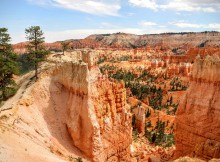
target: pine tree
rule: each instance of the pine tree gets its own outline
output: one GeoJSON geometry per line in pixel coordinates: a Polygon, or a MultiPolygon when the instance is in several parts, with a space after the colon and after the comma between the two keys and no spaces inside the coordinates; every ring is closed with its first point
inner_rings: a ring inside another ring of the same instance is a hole
{"type": "Polygon", "coordinates": [[[62,43],[61,41],[62,50],[64,56],[64,52],[68,49],[70,42],[66,42],[64,41],[62,43]]]}
{"type": "Polygon", "coordinates": [[[170,107],[173,103],[173,97],[171,95],[170,102],[170,107]]]}
{"type": "Polygon", "coordinates": [[[40,62],[44,61],[48,52],[44,47],[43,45],[44,41],[43,32],[40,28],[39,26],[32,26],[26,29],[25,28],[26,37],[29,42],[28,46],[27,44],[27,48],[29,55],[29,59],[33,65],[35,70],[35,74],[36,80],[38,77],[38,67],[40,62]]]}
{"type": "Polygon", "coordinates": [[[13,74],[18,74],[18,68],[17,55],[14,53],[13,52],[12,47],[10,43],[11,39],[10,35],[6,32],[8,32],[8,29],[6,28],[0,28],[0,102],[3,100],[5,100],[16,92],[15,85],[16,85],[13,79],[12,80],[13,74]]]}
{"type": "Polygon", "coordinates": [[[157,138],[157,136],[155,132],[154,132],[151,138],[152,143],[156,143],[155,142],[157,138]]]}
{"type": "Polygon", "coordinates": [[[136,118],[135,113],[132,117],[132,127],[134,128],[136,120],[136,118]]]}
{"type": "Polygon", "coordinates": [[[147,119],[151,114],[149,107],[148,110],[145,116],[146,116],[147,119]]]}

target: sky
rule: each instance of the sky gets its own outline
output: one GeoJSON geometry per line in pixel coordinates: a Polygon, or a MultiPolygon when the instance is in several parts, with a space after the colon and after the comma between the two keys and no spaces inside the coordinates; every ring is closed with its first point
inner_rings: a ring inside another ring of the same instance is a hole
{"type": "Polygon", "coordinates": [[[26,41],[25,34],[25,28],[32,26],[40,26],[44,33],[46,43],[47,42],[51,42],[60,41],[68,39],[77,39],[84,38],[92,34],[101,34],[121,32],[141,35],[142,34],[147,34],[173,32],[185,32],[216,31],[220,31],[220,0],[0,0],[0,27],[6,27],[12,39],[12,43],[16,43],[26,41]]]}

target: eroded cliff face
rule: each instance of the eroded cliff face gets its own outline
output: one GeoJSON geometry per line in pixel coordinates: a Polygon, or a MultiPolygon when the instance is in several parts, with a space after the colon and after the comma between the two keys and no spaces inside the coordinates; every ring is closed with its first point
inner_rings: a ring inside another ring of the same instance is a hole
{"type": "Polygon", "coordinates": [[[130,109],[126,102],[126,91],[123,83],[119,83],[114,81],[110,81],[107,76],[101,75],[98,67],[94,64],[90,55],[88,55],[89,59],[83,53],[82,57],[83,61],[88,61],[87,64],[83,63],[66,62],[57,66],[53,73],[52,81],[62,85],[69,93],[67,101],[64,105],[68,112],[66,123],[67,128],[72,138],[74,145],[78,148],[92,161],[102,162],[105,161],[130,161],[130,154],[131,134],[132,130],[131,125],[131,118],[130,109]]]}
{"type": "MultiPolygon", "coordinates": [[[[98,49],[131,49],[138,48],[144,50],[149,50],[153,49],[157,53],[159,52],[176,54],[193,53],[197,50],[196,55],[197,55],[199,51],[207,53],[206,48],[219,49],[220,45],[219,44],[220,32],[210,32],[192,33],[188,33],[176,33],[152,34],[138,35],[122,33],[110,34],[105,34],[91,35],[84,39],[72,40],[66,40],[71,43],[69,45],[70,49],[81,49],[85,48],[98,49]]],[[[62,51],[61,42],[55,42],[53,43],[45,43],[45,47],[49,50],[54,51],[62,51]]],[[[24,42],[13,45],[14,49],[16,53],[22,54],[26,52],[26,43],[24,42]]]]}
{"type": "Polygon", "coordinates": [[[190,33],[176,33],[171,34],[167,33],[161,34],[155,34],[137,35],[122,33],[111,34],[107,35],[103,34],[95,35],[91,35],[88,37],[84,39],[87,40],[94,40],[101,45],[102,48],[104,46],[121,48],[146,47],[162,48],[164,49],[173,47],[177,47],[182,49],[186,49],[186,48],[199,46],[204,47],[215,46],[219,46],[218,42],[220,33],[218,32],[208,32],[196,33],[192,33],[188,32],[190,33]]]}
{"type": "Polygon", "coordinates": [[[48,58],[49,61],[43,65],[39,78],[34,84],[30,83],[24,93],[13,106],[12,111],[7,112],[7,115],[0,114],[6,119],[0,121],[0,126],[4,125],[6,133],[0,131],[0,141],[2,146],[0,149],[0,159],[6,159],[10,161],[16,161],[20,162],[27,161],[71,161],[75,158],[82,157],[84,161],[104,162],[121,161],[130,162],[130,147],[132,140],[132,132],[130,108],[126,102],[126,91],[123,83],[117,82],[114,80],[108,79],[108,75],[102,75],[96,63],[96,56],[91,52],[80,52],[75,55],[58,57],[55,54],[48,58]]]}
{"type": "Polygon", "coordinates": [[[176,149],[176,157],[184,156],[188,155],[193,157],[199,157],[207,160],[213,158],[220,158],[220,106],[219,108],[220,102],[220,59],[216,55],[212,56],[208,56],[204,59],[197,57],[194,64],[193,69],[191,82],[190,86],[181,101],[177,111],[175,121],[176,125],[175,129],[176,149]]]}

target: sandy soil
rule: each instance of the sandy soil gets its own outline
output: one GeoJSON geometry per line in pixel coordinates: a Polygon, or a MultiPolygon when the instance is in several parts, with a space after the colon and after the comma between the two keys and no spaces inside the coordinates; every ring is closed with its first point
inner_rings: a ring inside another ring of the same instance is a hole
{"type": "Polygon", "coordinates": [[[81,157],[86,161],[81,152],[74,146],[70,137],[66,129],[65,123],[63,122],[66,117],[66,111],[62,107],[62,101],[67,97],[67,91],[60,89],[60,85],[55,85],[48,76],[47,73],[41,74],[41,79],[35,82],[31,80],[33,73],[31,72],[19,79],[20,87],[16,95],[5,102],[0,111],[0,162],[53,162],[76,161],[76,158],[81,157]],[[59,105],[54,105],[54,100],[58,101],[59,105]]]}

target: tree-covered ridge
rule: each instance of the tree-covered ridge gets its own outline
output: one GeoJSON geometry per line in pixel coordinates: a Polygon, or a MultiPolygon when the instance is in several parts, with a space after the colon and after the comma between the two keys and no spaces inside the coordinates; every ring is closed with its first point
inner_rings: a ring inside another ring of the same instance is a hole
{"type": "Polygon", "coordinates": [[[35,71],[35,77],[38,78],[38,73],[39,63],[45,60],[46,56],[48,52],[44,47],[43,45],[44,41],[43,31],[41,30],[39,26],[32,26],[26,29],[25,28],[26,37],[28,41],[27,49],[28,53],[19,56],[14,53],[13,50],[11,43],[10,45],[11,38],[9,34],[8,33],[8,29],[6,28],[0,28],[0,103],[5,100],[7,100],[7,99],[15,94],[18,88],[13,78],[13,77],[16,73],[16,75],[23,74],[29,71],[34,69],[35,71]]]}

